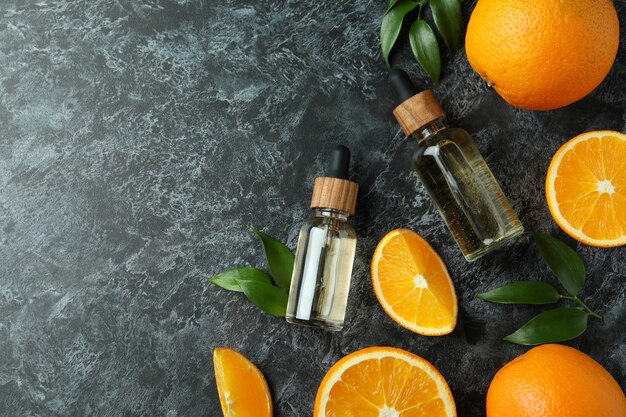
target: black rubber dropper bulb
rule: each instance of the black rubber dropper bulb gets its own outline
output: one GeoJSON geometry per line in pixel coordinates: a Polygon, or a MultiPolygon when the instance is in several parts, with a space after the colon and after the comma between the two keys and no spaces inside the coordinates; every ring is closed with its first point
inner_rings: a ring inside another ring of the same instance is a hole
{"type": "Polygon", "coordinates": [[[401,103],[407,100],[420,92],[417,89],[406,72],[402,70],[398,69],[393,69],[390,73],[388,79],[394,91],[395,95],[399,101],[401,103]]]}
{"type": "Polygon", "coordinates": [[[348,180],[349,178],[350,151],[347,147],[342,145],[337,145],[339,146],[334,147],[331,153],[328,166],[329,167],[328,176],[330,177],[348,180]]]}

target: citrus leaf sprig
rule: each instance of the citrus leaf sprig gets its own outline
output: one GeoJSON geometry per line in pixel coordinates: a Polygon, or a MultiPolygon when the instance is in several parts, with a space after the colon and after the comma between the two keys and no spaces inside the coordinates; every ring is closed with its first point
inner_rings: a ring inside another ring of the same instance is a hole
{"type": "Polygon", "coordinates": [[[409,39],[412,51],[417,61],[422,68],[430,77],[435,85],[439,83],[441,68],[441,56],[437,39],[430,25],[422,16],[422,11],[425,5],[429,2],[435,26],[442,37],[451,54],[456,52],[461,42],[462,34],[462,17],[460,0],[391,0],[381,22],[381,48],[384,60],[389,66],[389,55],[398,38],[402,28],[405,17],[412,11],[418,7],[417,19],[411,25],[409,31],[409,39]]]}
{"type": "Polygon", "coordinates": [[[256,229],[251,230],[260,238],[263,245],[266,258],[272,278],[264,271],[254,267],[246,266],[225,271],[209,279],[209,282],[229,291],[242,292],[251,302],[264,311],[275,316],[285,316],[289,289],[294,261],[294,257],[290,250],[282,243],[276,239],[256,229]]]}
{"type": "Polygon", "coordinates": [[[485,293],[479,294],[475,297],[491,302],[503,304],[551,304],[563,300],[569,300],[575,302],[579,308],[571,307],[562,307],[540,313],[515,332],[505,337],[505,341],[522,345],[537,345],[545,343],[561,342],[578,337],[586,330],[589,316],[602,320],[601,316],[591,310],[577,295],[585,283],[585,269],[581,258],[566,244],[560,240],[543,233],[535,232],[533,236],[545,262],[569,295],[560,294],[556,288],[548,283],[533,281],[521,281],[508,284],[485,293]]]}

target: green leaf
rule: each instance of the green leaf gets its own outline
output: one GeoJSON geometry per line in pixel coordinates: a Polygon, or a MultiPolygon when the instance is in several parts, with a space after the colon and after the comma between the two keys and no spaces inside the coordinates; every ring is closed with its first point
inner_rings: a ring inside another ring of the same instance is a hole
{"type": "Polygon", "coordinates": [[[560,298],[560,294],[555,287],[547,283],[535,281],[519,281],[500,287],[488,292],[476,295],[476,297],[490,302],[505,304],[548,304],[557,302],[560,298]]]}
{"type": "Polygon", "coordinates": [[[390,0],[389,4],[386,10],[385,15],[394,7],[399,0],[390,0]]]}
{"type": "Polygon", "coordinates": [[[223,272],[209,279],[210,282],[227,290],[241,292],[243,291],[238,284],[237,280],[241,279],[265,282],[271,285],[271,281],[268,275],[263,271],[259,269],[251,267],[240,267],[223,272]]]}
{"type": "Polygon", "coordinates": [[[237,281],[244,293],[251,302],[261,309],[270,314],[276,316],[285,316],[288,298],[288,293],[284,290],[265,282],[253,280],[246,280],[242,279],[237,281]]]}
{"type": "Polygon", "coordinates": [[[551,271],[552,271],[569,294],[576,296],[584,284],[585,280],[585,269],[582,261],[575,251],[562,241],[544,233],[534,232],[533,235],[541,254],[551,271]]]}
{"type": "Polygon", "coordinates": [[[461,41],[462,16],[461,11],[461,5],[459,0],[430,0],[430,4],[435,24],[442,36],[451,53],[454,54],[457,50],[461,41]]]}
{"type": "Polygon", "coordinates": [[[386,63],[389,65],[388,57],[397,39],[401,29],[404,17],[412,10],[417,7],[417,2],[410,0],[400,0],[390,3],[391,10],[390,8],[383,18],[381,26],[381,45],[382,53],[386,63]]]}
{"type": "Polygon", "coordinates": [[[282,243],[276,239],[256,229],[252,229],[254,233],[261,238],[269,268],[272,275],[276,282],[281,288],[288,289],[290,285],[294,262],[294,257],[290,250],[282,243]]]}
{"type": "Polygon", "coordinates": [[[576,308],[559,308],[540,313],[515,332],[505,337],[503,340],[520,345],[528,345],[532,346],[547,343],[561,342],[575,338],[581,335],[586,330],[587,326],[588,313],[576,308]]]}
{"type": "Polygon", "coordinates": [[[439,47],[435,36],[431,28],[425,20],[419,19],[411,25],[409,33],[409,39],[413,53],[417,61],[424,70],[431,78],[436,86],[438,86],[441,67],[439,47]]]}

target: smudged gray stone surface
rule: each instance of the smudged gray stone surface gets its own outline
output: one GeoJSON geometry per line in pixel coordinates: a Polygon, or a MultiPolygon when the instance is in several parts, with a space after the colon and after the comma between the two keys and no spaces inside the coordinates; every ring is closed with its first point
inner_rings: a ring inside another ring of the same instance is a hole
{"type": "MultiPolygon", "coordinates": [[[[475,294],[520,278],[553,280],[528,237],[472,264],[465,262],[419,184],[409,162],[414,145],[404,138],[391,113],[394,103],[386,84],[387,69],[378,48],[379,22],[387,4],[380,1],[341,2],[174,0],[129,1],[5,0],[0,3],[0,416],[198,416],[220,416],[212,365],[212,349],[221,345],[237,349],[257,363],[271,384],[277,417],[311,415],[317,387],[328,368],[341,356],[368,345],[388,345],[407,349],[431,361],[449,381],[461,416],[483,417],[485,395],[491,378],[502,365],[528,349],[500,341],[542,308],[492,305],[474,298],[475,294]],[[240,265],[264,266],[261,247],[249,228],[257,227],[295,247],[299,226],[310,214],[308,207],[313,178],[323,172],[325,156],[337,142],[351,146],[354,160],[353,178],[362,185],[354,223],[359,238],[346,328],[339,335],[292,325],[261,312],[240,296],[207,284],[207,277],[240,265]],[[370,286],[369,262],[377,241],[391,229],[407,226],[423,235],[443,257],[454,280],[460,301],[460,324],[451,336],[430,338],[418,336],[396,325],[381,309],[370,286]]],[[[446,59],[441,85],[435,90],[453,125],[470,131],[528,230],[542,230],[566,239],[584,258],[589,278],[582,295],[605,321],[591,320],[588,333],[569,343],[601,362],[626,389],[626,248],[596,249],[568,239],[553,222],[545,203],[543,182],[552,155],[569,137],[593,129],[626,130],[626,33],[623,29],[617,61],[605,81],[590,96],[566,108],[548,112],[530,112],[512,108],[490,91],[469,66],[463,51],[446,59]]],[[[406,69],[425,86],[429,85],[403,42],[391,63],[406,69]]],[[[614,0],[622,23],[626,22],[626,0],[614,0]]],[[[476,2],[463,5],[466,20],[476,2]]]]}

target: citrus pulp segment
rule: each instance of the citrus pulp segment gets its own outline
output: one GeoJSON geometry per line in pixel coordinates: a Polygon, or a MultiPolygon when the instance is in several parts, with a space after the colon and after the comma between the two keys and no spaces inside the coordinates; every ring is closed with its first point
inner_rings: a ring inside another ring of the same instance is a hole
{"type": "Polygon", "coordinates": [[[376,296],[386,313],[400,325],[419,334],[432,336],[451,333],[456,324],[458,307],[455,290],[445,264],[431,246],[418,234],[408,229],[397,229],[387,234],[379,243],[372,258],[371,271],[372,282],[376,296]]]}
{"type": "Polygon", "coordinates": [[[271,395],[265,378],[259,369],[243,355],[229,348],[216,348],[213,353],[215,374],[219,397],[224,417],[271,417],[273,412],[271,395]]]}
{"type": "Polygon", "coordinates": [[[591,246],[606,247],[620,246],[626,244],[626,134],[612,131],[596,131],[582,134],[565,143],[555,154],[549,167],[546,179],[546,196],[550,212],[559,226],[574,239],[591,246]]]}
{"type": "Polygon", "coordinates": [[[318,390],[313,417],[456,417],[455,403],[446,381],[436,368],[423,358],[401,349],[388,347],[369,347],[346,356],[333,365],[324,378],[318,390]]]}

